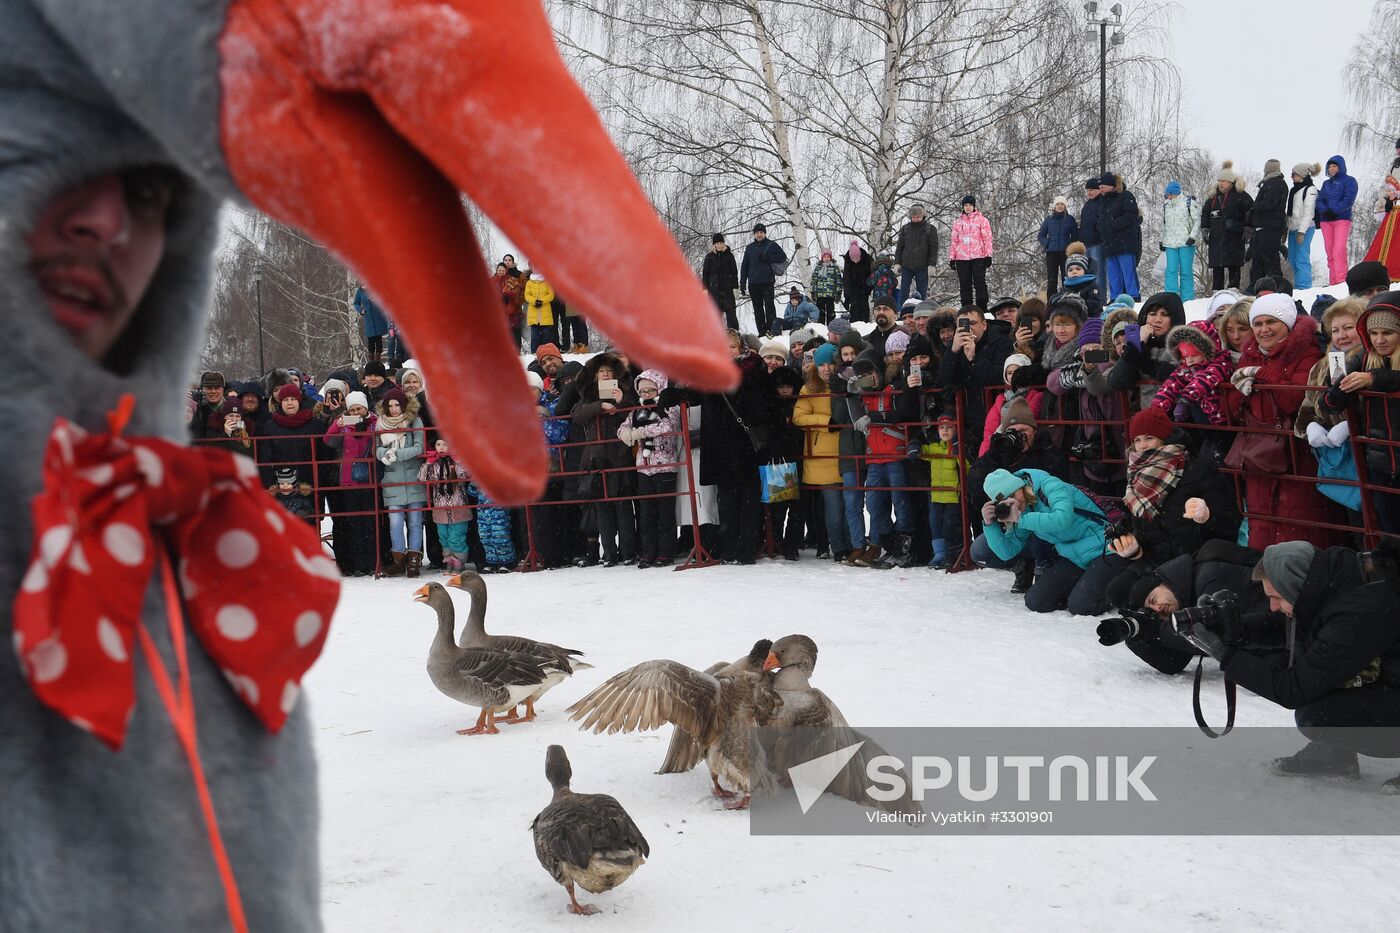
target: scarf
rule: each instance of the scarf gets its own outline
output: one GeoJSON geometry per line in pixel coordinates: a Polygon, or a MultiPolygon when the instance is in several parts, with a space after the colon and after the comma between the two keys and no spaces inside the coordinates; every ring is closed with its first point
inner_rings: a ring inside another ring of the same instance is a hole
{"type": "Polygon", "coordinates": [[[273,421],[284,428],[293,429],[303,427],[314,417],[314,410],[303,407],[294,414],[288,415],[279,410],[272,412],[273,421]]]}
{"type": "Polygon", "coordinates": [[[1302,183],[1296,184],[1291,187],[1288,198],[1287,207],[1287,216],[1292,217],[1294,212],[1294,196],[1299,192],[1313,186],[1311,176],[1307,176],[1302,183]]]}
{"type": "Polygon", "coordinates": [[[410,412],[406,406],[397,417],[386,414],[379,414],[377,424],[379,430],[385,432],[396,432],[381,434],[381,442],[386,446],[398,447],[403,445],[405,435],[416,417],[416,412],[410,412]]]}
{"type": "Polygon", "coordinates": [[[1159,515],[1161,501],[1174,489],[1181,477],[1186,464],[1186,452],[1182,445],[1170,444],[1151,450],[1129,453],[1129,483],[1124,499],[1124,504],[1133,516],[1146,520],[1155,520],[1159,515]]]}

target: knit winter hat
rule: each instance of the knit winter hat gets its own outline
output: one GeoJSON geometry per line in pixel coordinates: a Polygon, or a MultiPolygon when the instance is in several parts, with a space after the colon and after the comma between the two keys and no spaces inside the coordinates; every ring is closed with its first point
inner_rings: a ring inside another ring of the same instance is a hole
{"type": "Polygon", "coordinates": [[[1131,323],[1135,323],[1135,321],[1125,320],[1121,320],[1114,324],[1109,328],[1108,335],[1109,342],[1112,342],[1119,334],[1123,333],[1127,326],[1131,323]]]}
{"type": "Polygon", "coordinates": [[[766,226],[761,222],[755,224],[752,229],[752,233],[757,233],[761,232],[766,233],[766,226]]]}
{"type": "Polygon", "coordinates": [[[1210,300],[1206,312],[1206,319],[1214,318],[1218,314],[1228,309],[1239,301],[1241,296],[1235,292],[1227,290],[1223,290],[1215,293],[1210,300]]]}
{"type": "Polygon", "coordinates": [[[1265,162],[1264,170],[1265,176],[1276,174],[1281,174],[1281,162],[1277,159],[1270,159],[1265,162]]]}
{"type": "Polygon", "coordinates": [[[1358,321],[1357,326],[1358,331],[1363,331],[1366,335],[1363,341],[1368,350],[1372,348],[1369,333],[1371,329],[1396,331],[1400,333],[1400,314],[1395,309],[1400,306],[1394,303],[1394,299],[1400,299],[1400,291],[1377,296],[1377,299],[1386,298],[1384,303],[1374,300],[1358,321]]]}
{"type": "Polygon", "coordinates": [[[837,362],[839,358],[839,351],[836,345],[827,343],[813,351],[813,364],[818,365],[833,364],[837,362]]]}
{"type": "Polygon", "coordinates": [[[725,239],[724,234],[720,233],[714,233],[711,240],[712,244],[724,243],[725,239]]]}
{"type": "Polygon", "coordinates": [[[800,301],[802,297],[802,293],[798,285],[794,285],[789,289],[788,298],[796,298],[800,301]]]}
{"type": "Polygon", "coordinates": [[[896,308],[892,297],[888,296],[882,296],[875,299],[871,308],[885,307],[893,310],[896,308]]]}
{"type": "Polygon", "coordinates": [[[1082,298],[1072,293],[1061,292],[1055,296],[1047,309],[1045,317],[1047,323],[1052,322],[1057,317],[1071,317],[1077,324],[1084,325],[1087,315],[1087,307],[1082,298]]]}
{"type": "Polygon", "coordinates": [[[1085,181],[1084,186],[1085,190],[1097,190],[1099,186],[1099,179],[1096,177],[1091,177],[1085,181]]]}
{"type": "Polygon", "coordinates": [[[387,369],[381,361],[377,360],[370,360],[365,366],[361,376],[378,376],[382,378],[387,376],[387,369]]]}
{"type": "Polygon", "coordinates": [[[1292,167],[1291,172],[1305,179],[1315,174],[1320,167],[1312,163],[1297,163],[1292,167]]]}
{"type": "Polygon", "coordinates": [[[1004,404],[1001,415],[1001,430],[1016,425],[1027,425],[1033,427],[1039,426],[1026,399],[1018,396],[1009,400],[1004,404]]]}
{"type": "Polygon", "coordinates": [[[1383,290],[1388,290],[1390,286],[1390,277],[1388,269],[1383,262],[1375,261],[1364,261],[1351,267],[1346,274],[1346,283],[1350,294],[1358,294],[1364,291],[1379,287],[1383,290]]]}
{"type": "Polygon", "coordinates": [[[1288,329],[1292,330],[1297,318],[1297,307],[1294,300],[1290,296],[1279,293],[1274,293],[1255,299],[1249,311],[1249,320],[1251,327],[1259,316],[1271,316],[1284,323],[1288,329]]]}
{"type": "Polygon", "coordinates": [[[1317,553],[1317,548],[1309,542],[1295,540],[1267,546],[1251,577],[1257,581],[1268,580],[1283,599],[1291,603],[1296,603],[1308,574],[1309,569],[1317,553]]]}
{"type": "Polygon", "coordinates": [[[408,399],[405,391],[396,385],[381,396],[380,403],[387,410],[388,401],[397,401],[402,409],[406,408],[408,404],[408,399]]]}
{"type": "Polygon", "coordinates": [[[1165,441],[1175,430],[1171,417],[1163,410],[1155,406],[1150,406],[1134,415],[1130,422],[1128,436],[1130,442],[1138,436],[1150,436],[1159,438],[1165,441]]]}
{"type": "Polygon", "coordinates": [[[922,300],[919,295],[915,292],[903,302],[900,309],[901,315],[906,314],[913,314],[922,300]]]}
{"type": "Polygon", "coordinates": [[[347,410],[357,405],[368,409],[369,405],[367,396],[362,391],[352,391],[346,397],[345,404],[347,410]]]}
{"type": "Polygon", "coordinates": [[[851,330],[842,335],[837,345],[838,349],[846,347],[853,347],[857,352],[861,352],[866,348],[866,344],[860,334],[854,330],[851,330]]]}
{"type": "Polygon", "coordinates": [[[297,473],[295,469],[289,468],[282,468],[275,471],[275,477],[278,484],[295,484],[297,477],[297,473]]]}
{"type": "Polygon", "coordinates": [[[1101,342],[1103,327],[1103,321],[1098,318],[1093,318],[1084,323],[1078,337],[1078,346],[1083,347],[1089,344],[1097,344],[1101,342]]]}
{"type": "Polygon", "coordinates": [[[1182,192],[1182,188],[1178,180],[1170,180],[1165,187],[1164,194],[1168,196],[1180,195],[1182,192]]]}
{"type": "Polygon", "coordinates": [[[1099,177],[1099,187],[1111,187],[1116,188],[1118,183],[1118,179],[1114,172],[1106,171],[1099,177]]]}
{"type": "Polygon", "coordinates": [[[759,357],[765,357],[774,356],[786,360],[789,354],[788,347],[782,343],[775,340],[771,340],[763,343],[759,350],[759,357]]]}
{"type": "Polygon", "coordinates": [[[1026,479],[1005,469],[998,469],[988,474],[984,481],[983,487],[984,491],[989,498],[996,500],[1013,496],[1028,484],[1026,479]]]}
{"type": "Polygon", "coordinates": [[[839,339],[852,331],[851,323],[848,317],[844,316],[837,316],[830,321],[827,325],[828,333],[839,339]]]}
{"type": "Polygon", "coordinates": [[[322,386],[322,393],[324,397],[334,392],[338,392],[345,396],[349,391],[349,387],[347,383],[342,380],[333,378],[327,380],[322,386]]]}
{"type": "Polygon", "coordinates": [[[1029,356],[1021,353],[1014,353],[1009,355],[1004,362],[1003,367],[1003,382],[1009,384],[1009,378],[1006,371],[1013,365],[1020,367],[1030,366],[1033,363],[1029,356]]]}
{"type": "Polygon", "coordinates": [[[562,354],[558,346],[553,343],[546,343],[539,346],[535,353],[535,359],[541,362],[546,358],[552,356],[562,358],[562,354]]]}
{"type": "Polygon", "coordinates": [[[823,248],[820,252],[819,259],[829,259],[833,258],[833,251],[829,248],[823,248]]]}
{"type": "Polygon", "coordinates": [[[1239,176],[1232,170],[1233,162],[1227,159],[1222,165],[1217,177],[1217,181],[1224,182],[1235,183],[1239,176]]]}
{"type": "MultiPolygon", "coordinates": [[[[919,334],[915,334],[908,338],[908,345],[905,351],[905,359],[917,356],[933,356],[933,345],[929,338],[919,334]]],[[[888,349],[888,339],[887,341],[887,351],[888,349]]]]}
{"type": "Polygon", "coordinates": [[[960,204],[964,206],[969,205],[976,207],[976,200],[975,196],[971,194],[967,194],[962,199],[960,204]]]}
{"type": "Polygon", "coordinates": [[[1068,257],[1065,262],[1065,266],[1064,273],[1067,278],[1072,277],[1076,274],[1075,270],[1079,270],[1077,274],[1085,275],[1089,274],[1091,266],[1091,260],[1085,255],[1080,255],[1076,254],[1068,257]]]}
{"type": "Polygon", "coordinates": [[[1052,202],[1051,207],[1052,211],[1056,206],[1064,206],[1068,209],[1068,200],[1065,196],[1061,195],[1055,197],[1052,202]]]}
{"type": "Polygon", "coordinates": [[[287,383],[279,387],[275,395],[275,399],[279,403],[285,399],[290,398],[301,399],[301,393],[299,387],[293,383],[287,383]]]}
{"type": "Polygon", "coordinates": [[[885,347],[885,354],[900,352],[904,352],[909,346],[910,339],[907,333],[901,330],[895,330],[886,338],[885,347]]]}

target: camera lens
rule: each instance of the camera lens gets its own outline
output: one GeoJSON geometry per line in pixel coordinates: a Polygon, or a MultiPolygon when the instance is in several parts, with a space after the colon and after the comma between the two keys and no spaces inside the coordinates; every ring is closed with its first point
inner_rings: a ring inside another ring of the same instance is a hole
{"type": "Polygon", "coordinates": [[[1122,617],[1102,620],[1096,627],[1096,631],[1100,644],[1106,646],[1116,645],[1136,636],[1139,631],[1138,621],[1131,618],[1122,617]]]}

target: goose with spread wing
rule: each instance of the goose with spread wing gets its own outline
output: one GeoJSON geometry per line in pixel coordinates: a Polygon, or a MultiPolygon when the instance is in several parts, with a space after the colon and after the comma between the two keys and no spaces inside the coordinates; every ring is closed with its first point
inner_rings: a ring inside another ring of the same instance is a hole
{"type": "Polygon", "coordinates": [[[699,671],[672,660],[652,660],[618,673],[567,709],[573,720],[581,720],[581,729],[597,734],[657,729],[666,722],[685,730],[703,751],[717,789],[721,777],[742,792],[739,800],[726,802],[726,809],[746,809],[755,786],[749,775],[758,775],[764,789],[770,789],[768,768],[753,763],[749,730],[772,716],[775,705],[781,702],[763,674],[745,670],[725,671],[714,674],[699,671]]]}
{"type": "Polygon", "coordinates": [[[525,714],[517,717],[514,710],[502,722],[529,722],[536,718],[534,704],[548,691],[578,671],[592,668],[594,666],[579,659],[583,652],[517,635],[491,635],[486,632],[484,623],[487,605],[487,590],[485,581],[478,573],[465,571],[448,578],[447,585],[468,593],[471,598],[471,611],[462,629],[458,644],[463,648],[486,648],[527,654],[546,660],[547,678],[538,690],[524,698],[525,714]]]}
{"type": "MultiPolygon", "coordinates": [[[[675,726],[666,754],[658,774],[685,773],[693,769],[705,755],[707,748],[699,744],[690,733],[680,726],[675,726]]],[[[762,671],[773,643],[769,638],[757,640],[747,655],[732,662],[719,661],[706,668],[705,673],[714,676],[724,673],[758,673],[762,671]]],[[[716,797],[729,798],[737,796],[735,792],[726,789],[721,786],[716,775],[711,772],[712,792],[716,797]]]]}
{"type": "Polygon", "coordinates": [[[497,734],[496,713],[510,709],[539,688],[547,678],[546,662],[532,655],[486,648],[461,648],[454,642],[455,610],[449,594],[439,583],[429,583],[414,592],[414,601],[424,603],[434,609],[438,618],[438,629],[430,648],[427,669],[433,684],[445,695],[469,706],[479,707],[481,711],[474,727],[457,730],[460,735],[497,734]]]}
{"type": "Polygon", "coordinates": [[[619,802],[607,794],[578,794],[571,790],[572,769],[563,746],[552,745],[547,748],[545,773],[553,789],[553,799],[531,824],[536,853],[541,864],[568,893],[570,899],[569,912],[577,914],[598,913],[597,906],[579,904],[573,888],[577,885],[594,894],[606,892],[625,882],[649,857],[649,845],[639,829],[619,802]]]}

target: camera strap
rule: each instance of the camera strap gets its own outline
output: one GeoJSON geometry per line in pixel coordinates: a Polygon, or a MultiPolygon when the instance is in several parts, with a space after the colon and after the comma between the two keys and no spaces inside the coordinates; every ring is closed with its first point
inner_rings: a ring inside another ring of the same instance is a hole
{"type": "Polygon", "coordinates": [[[1235,721],[1237,701],[1237,684],[1226,676],[1225,683],[1225,690],[1227,710],[1227,720],[1223,731],[1217,732],[1208,725],[1203,715],[1200,698],[1203,675],[1203,667],[1204,657],[1198,657],[1193,686],[1193,712],[1198,726],[1208,737],[1215,738],[1222,737],[1232,731],[1235,721]]]}

